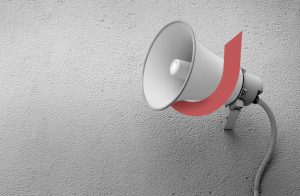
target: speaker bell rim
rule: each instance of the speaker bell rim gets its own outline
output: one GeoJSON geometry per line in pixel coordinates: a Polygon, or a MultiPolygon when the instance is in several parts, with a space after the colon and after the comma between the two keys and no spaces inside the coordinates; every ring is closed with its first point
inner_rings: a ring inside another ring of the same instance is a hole
{"type": "Polygon", "coordinates": [[[147,104],[150,108],[154,110],[159,111],[163,110],[167,108],[175,102],[180,96],[184,90],[186,86],[189,81],[190,77],[194,67],[194,63],[196,51],[196,41],[194,32],[192,28],[189,23],[186,22],[181,20],[176,20],[178,21],[174,21],[167,24],[157,33],[150,46],[147,52],[146,58],[145,59],[143,63],[143,83],[142,81],[143,89],[143,95],[146,100],[147,104]],[[187,77],[184,82],[184,83],[181,88],[180,91],[176,97],[169,103],[162,107],[158,108],[156,108],[149,104],[149,103],[146,97],[144,89],[144,81],[145,69],[148,58],[148,57],[153,46],[157,39],[165,29],[174,24],[177,24],[175,23],[180,23],[185,25],[188,29],[190,31],[193,45],[193,50],[191,64],[190,69],[188,73],[187,77]]]}

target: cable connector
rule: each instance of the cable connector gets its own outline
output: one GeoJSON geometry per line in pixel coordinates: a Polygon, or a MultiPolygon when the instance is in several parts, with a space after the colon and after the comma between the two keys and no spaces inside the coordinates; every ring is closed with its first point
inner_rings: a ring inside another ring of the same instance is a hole
{"type": "Polygon", "coordinates": [[[257,95],[253,102],[254,104],[258,104],[259,100],[260,100],[258,95],[257,95]]]}

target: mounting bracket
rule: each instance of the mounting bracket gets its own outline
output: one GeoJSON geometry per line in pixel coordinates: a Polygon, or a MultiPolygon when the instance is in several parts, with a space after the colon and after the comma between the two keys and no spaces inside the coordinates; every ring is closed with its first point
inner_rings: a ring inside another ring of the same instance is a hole
{"type": "Polygon", "coordinates": [[[225,122],[224,129],[225,130],[232,130],[234,127],[238,118],[240,112],[244,105],[244,103],[241,99],[237,99],[232,103],[230,104],[225,106],[225,115],[223,112],[223,117],[225,122]]]}

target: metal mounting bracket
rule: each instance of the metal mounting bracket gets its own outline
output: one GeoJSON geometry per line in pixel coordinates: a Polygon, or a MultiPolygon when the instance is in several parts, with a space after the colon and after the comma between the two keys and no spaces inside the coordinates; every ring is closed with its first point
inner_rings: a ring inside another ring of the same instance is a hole
{"type": "Polygon", "coordinates": [[[241,99],[237,99],[232,103],[226,106],[225,110],[226,110],[224,115],[223,116],[225,121],[224,130],[232,130],[234,127],[238,118],[240,112],[244,105],[244,103],[241,99]]]}

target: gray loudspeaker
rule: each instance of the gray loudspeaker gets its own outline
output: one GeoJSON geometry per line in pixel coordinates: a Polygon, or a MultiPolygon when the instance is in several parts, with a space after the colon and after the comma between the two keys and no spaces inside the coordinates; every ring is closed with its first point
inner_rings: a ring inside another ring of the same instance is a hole
{"type": "MultiPolygon", "coordinates": [[[[144,64],[143,79],[144,95],[150,107],[155,110],[161,110],[171,105],[173,102],[182,100],[189,101],[200,101],[211,95],[217,87],[221,79],[223,70],[223,59],[211,52],[200,44],[197,44],[194,33],[189,24],[181,21],[175,21],[162,28],[162,29],[155,38],[147,54],[144,64]]],[[[243,82],[243,74],[241,70],[239,76],[235,89],[230,97],[225,104],[233,102],[238,96],[241,90],[243,82]]]]}

